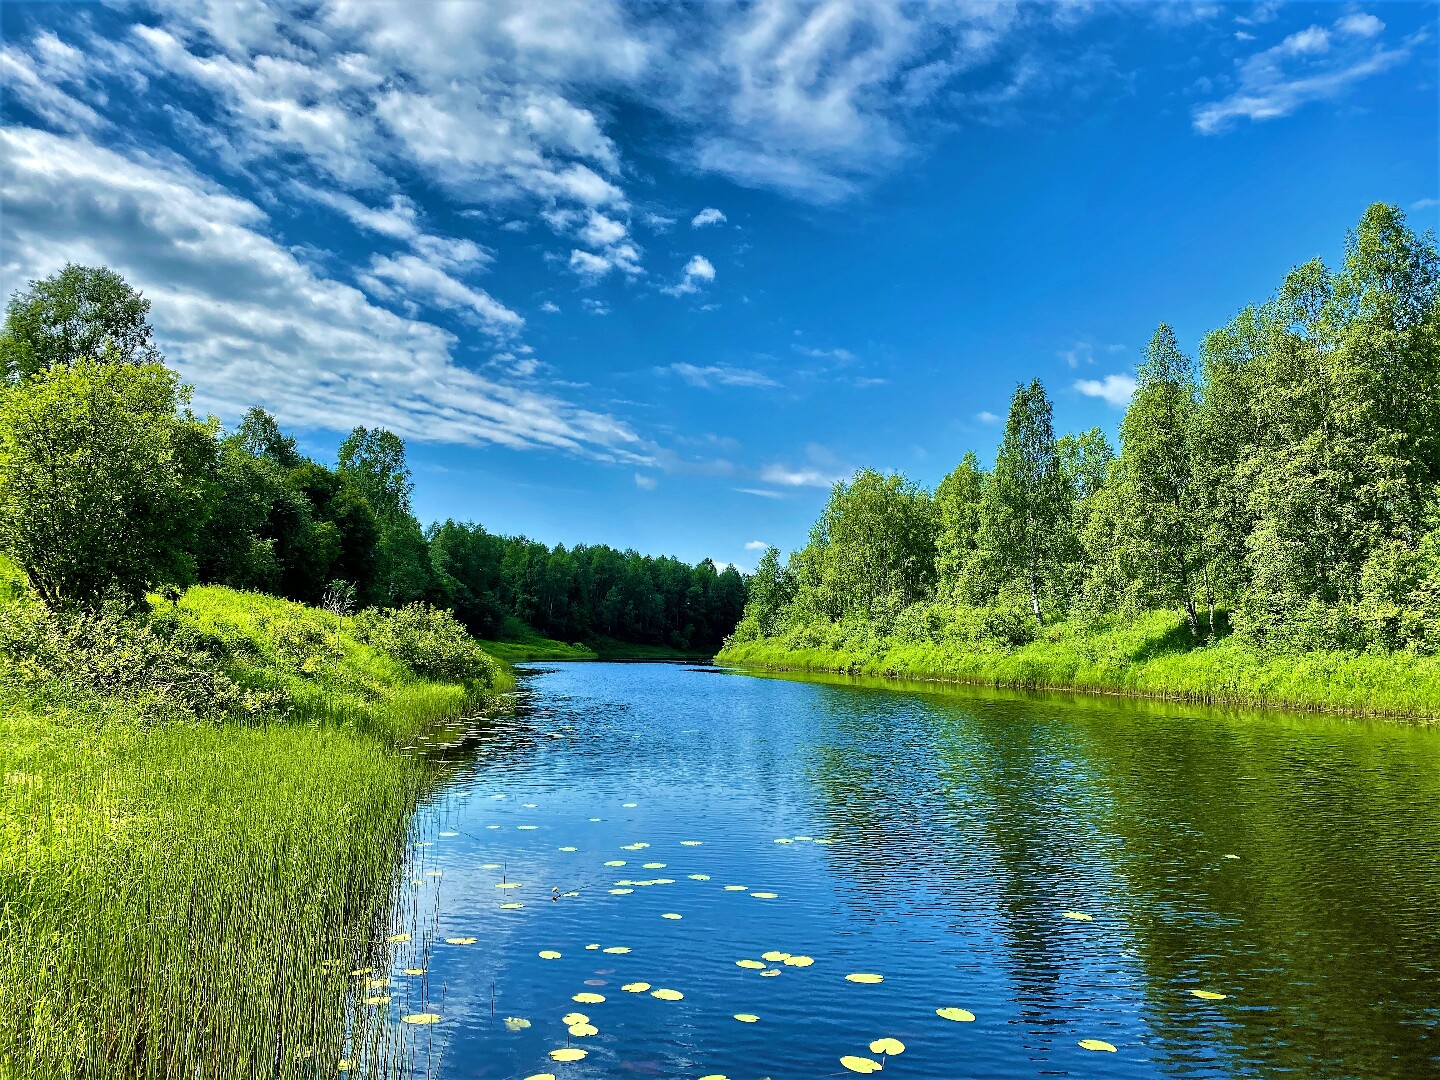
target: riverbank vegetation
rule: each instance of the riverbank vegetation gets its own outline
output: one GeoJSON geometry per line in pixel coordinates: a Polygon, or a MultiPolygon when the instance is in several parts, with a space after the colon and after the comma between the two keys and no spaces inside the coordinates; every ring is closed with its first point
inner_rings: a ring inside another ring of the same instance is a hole
{"type": "Polygon", "coordinates": [[[1267,301],[1246,308],[1201,341],[1198,367],[1163,323],[1147,348],[1114,450],[1100,430],[1055,437],[1049,395],[1038,380],[1017,388],[993,467],[969,453],[932,493],[899,476],[863,471],[834,491],[806,546],[783,563],[769,550],[751,581],[745,615],[719,658],[726,662],[1181,696],[1194,699],[1326,707],[1423,715],[1440,713],[1440,615],[1440,267],[1433,236],[1416,236],[1397,208],[1376,203],[1348,238],[1344,264],[1334,271],[1316,259],[1293,270],[1267,301]]]}
{"type": "MultiPolygon", "coordinates": [[[[387,606],[383,497],[403,480],[383,433],[355,433],[337,471],[301,461],[295,469],[334,497],[325,503],[287,485],[187,408],[187,392],[155,356],[142,300],[111,273],[71,267],[13,300],[0,353],[0,845],[0,1077],[329,1076],[347,1055],[382,1066],[389,1035],[383,1010],[364,1005],[352,971],[391,968],[387,934],[414,809],[432,775],[411,750],[463,722],[510,680],[450,614],[420,600],[387,606]],[[218,565],[254,574],[249,584],[309,591],[323,609],[254,591],[190,584],[218,565]],[[227,478],[230,466],[256,480],[267,515],[227,478]],[[295,528],[268,536],[258,524],[272,513],[295,528]],[[379,571],[336,580],[336,567],[362,567],[370,557],[379,571]]],[[[386,994],[362,982],[377,1004],[386,994]]]]}
{"type": "Polygon", "coordinates": [[[422,607],[344,616],[273,598],[199,586],[172,600],[150,595],[142,613],[110,607],[61,615],[14,587],[0,612],[0,1000],[0,1075],[21,1077],[304,1076],[330,1072],[365,1037],[373,1018],[347,1012],[356,969],[389,970],[388,919],[406,854],[410,819],[428,779],[420,757],[399,751],[474,710],[505,678],[455,622],[422,607]]]}

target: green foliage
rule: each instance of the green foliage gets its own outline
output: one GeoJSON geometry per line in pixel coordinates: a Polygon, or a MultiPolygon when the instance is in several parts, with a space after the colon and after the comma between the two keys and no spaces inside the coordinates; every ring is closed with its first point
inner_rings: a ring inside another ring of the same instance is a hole
{"type": "Polygon", "coordinates": [[[214,445],[210,431],[180,411],[189,396],[174,374],[161,366],[101,363],[82,358],[67,366],[52,366],[18,383],[0,388],[0,545],[24,570],[36,593],[55,608],[94,607],[111,594],[133,604],[156,581],[189,581],[194,569],[190,553],[205,504],[205,477],[213,465],[214,445]]]}
{"type": "Polygon", "coordinates": [[[422,677],[490,687],[497,672],[494,663],[450,613],[417,602],[401,608],[385,610],[369,609],[350,619],[350,629],[357,638],[402,663],[422,677]]]}
{"type": "Polygon", "coordinates": [[[935,504],[930,495],[900,474],[883,475],[873,470],[859,470],[848,484],[836,484],[821,516],[812,530],[808,546],[791,561],[795,582],[794,605],[808,615],[837,619],[859,615],[887,626],[901,609],[929,595],[935,587],[935,547],[937,534],[935,504]]]}
{"type": "Polygon", "coordinates": [[[155,364],[163,362],[147,320],[150,302],[128,285],[120,275],[111,270],[68,264],[49,278],[29,282],[29,288],[11,295],[0,340],[0,377],[7,381],[27,378],[55,367],[70,367],[79,361],[108,359],[118,363],[155,364]]]}

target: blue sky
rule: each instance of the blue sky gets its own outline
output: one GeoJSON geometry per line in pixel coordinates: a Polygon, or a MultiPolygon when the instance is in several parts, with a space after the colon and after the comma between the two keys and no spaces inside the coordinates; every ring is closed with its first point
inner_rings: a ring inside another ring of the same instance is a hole
{"type": "Polygon", "coordinates": [[[1418,228],[1434,228],[1440,208],[1436,4],[876,4],[842,0],[677,7],[546,0],[277,5],[231,0],[157,5],[4,4],[0,289],[7,293],[69,261],[110,264],[147,293],[166,357],[197,387],[196,407],[231,422],[252,403],[271,410],[324,460],[353,424],[386,425],[408,439],[422,520],[452,516],[550,542],[595,542],[753,567],[757,541],[798,548],[833,482],[861,466],[897,469],[931,486],[969,449],[990,458],[1016,381],[1042,378],[1062,430],[1116,426],[1138,355],[1159,320],[1173,323],[1188,348],[1308,257],[1339,258],[1346,230],[1375,199],[1401,204],[1418,228]]]}

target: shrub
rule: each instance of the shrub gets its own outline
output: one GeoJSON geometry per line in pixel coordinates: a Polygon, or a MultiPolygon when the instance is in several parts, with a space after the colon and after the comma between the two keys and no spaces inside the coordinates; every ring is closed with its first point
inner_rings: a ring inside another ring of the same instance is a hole
{"type": "Polygon", "coordinates": [[[69,703],[118,702],[142,719],[197,721],[253,720],[282,711],[289,702],[282,691],[249,689],[236,682],[224,669],[229,650],[221,639],[204,633],[173,612],[164,610],[146,618],[116,603],[88,612],[58,613],[32,601],[19,601],[0,610],[0,678],[32,699],[54,707],[69,703]]]}
{"type": "Polygon", "coordinates": [[[351,618],[351,630],[357,638],[407,666],[418,675],[427,678],[456,681],[487,687],[492,685],[496,671],[493,661],[450,613],[416,601],[408,606],[388,610],[368,609],[351,618]]]}

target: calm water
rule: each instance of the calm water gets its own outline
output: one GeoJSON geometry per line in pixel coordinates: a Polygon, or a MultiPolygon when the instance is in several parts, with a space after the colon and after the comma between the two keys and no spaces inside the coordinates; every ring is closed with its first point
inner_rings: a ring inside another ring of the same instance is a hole
{"type": "Polygon", "coordinates": [[[432,933],[426,978],[442,1022],[423,1031],[419,1068],[432,1077],[810,1078],[848,1074],[839,1062],[887,1036],[906,1045],[883,1069],[891,1077],[1426,1077],[1440,1074],[1440,732],[1388,724],[1280,714],[1231,714],[1119,701],[882,688],[837,680],[762,678],[671,664],[566,664],[534,669],[521,715],[485,734],[470,761],[424,815],[413,918],[432,933]],[[765,963],[774,976],[735,965],[773,950],[814,959],[810,967],[765,963]],[[599,1034],[572,1038],[561,1016],[583,1012],[599,1034]],[[638,981],[684,994],[675,1002],[621,989],[638,981]],[[583,1047],[584,1060],[557,1064],[550,1050],[583,1047]],[[939,1018],[943,1006],[972,1011],[973,1023],[939,1018]],[[1085,1038],[1113,1043],[1115,1053],[1082,1050],[1085,1038]],[[878,985],[845,981],[852,972],[883,975],[878,985]],[[606,1000],[580,1005],[571,996],[589,992],[606,1000]]]}

